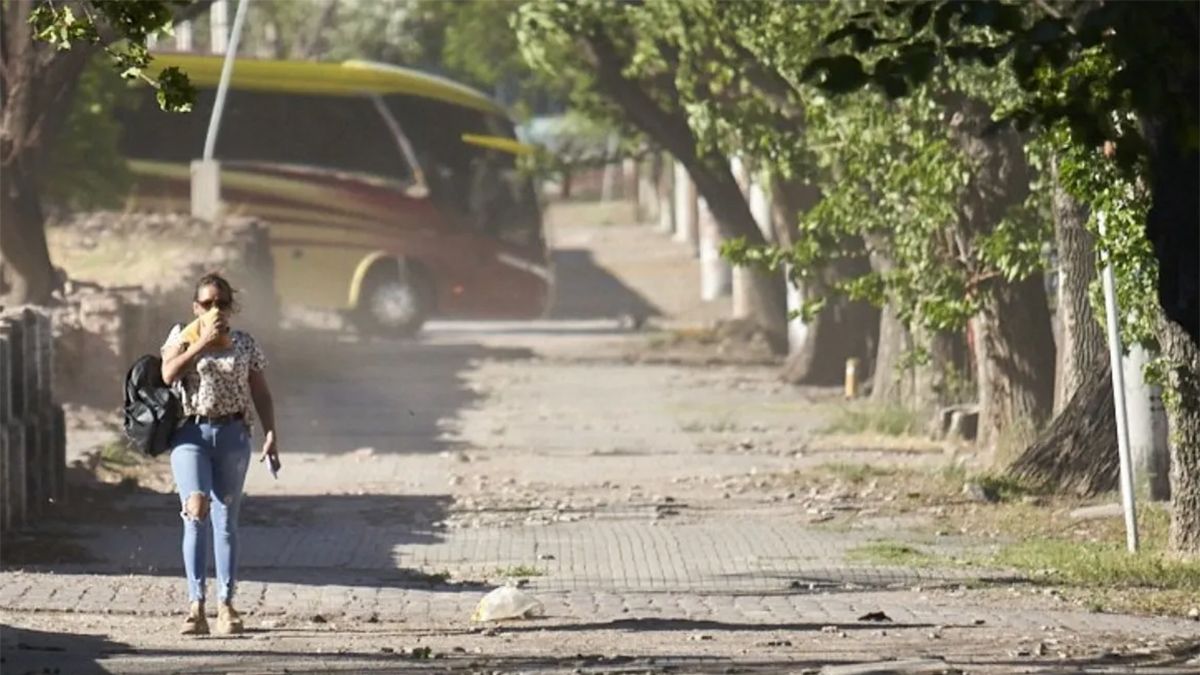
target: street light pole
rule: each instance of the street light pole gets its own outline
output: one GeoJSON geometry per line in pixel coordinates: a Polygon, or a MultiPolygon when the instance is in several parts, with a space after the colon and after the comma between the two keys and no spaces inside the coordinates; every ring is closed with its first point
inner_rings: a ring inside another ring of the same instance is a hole
{"type": "MultiPolygon", "coordinates": [[[[1113,390],[1118,438],[1121,495],[1126,528],[1128,552],[1135,553],[1138,549],[1138,542],[1133,473],[1122,362],[1122,349],[1120,336],[1114,272],[1107,252],[1102,249],[1102,260],[1104,264],[1102,275],[1113,390]]],[[[1106,217],[1105,211],[1099,211],[1097,215],[1101,240],[1104,236],[1106,217]]]]}
{"type": "Polygon", "coordinates": [[[250,4],[249,0],[240,0],[235,17],[224,59],[213,110],[208,125],[202,159],[191,163],[191,212],[194,217],[200,218],[211,222],[219,216],[220,196],[219,163],[213,160],[214,151],[224,105],[247,9],[250,4]]]}

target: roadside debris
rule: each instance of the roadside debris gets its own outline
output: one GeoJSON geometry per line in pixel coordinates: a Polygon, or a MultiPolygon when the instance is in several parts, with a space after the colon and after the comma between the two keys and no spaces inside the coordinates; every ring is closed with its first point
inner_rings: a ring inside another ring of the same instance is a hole
{"type": "Polygon", "coordinates": [[[543,610],[542,603],[526,593],[512,586],[505,586],[494,589],[482,598],[470,620],[478,622],[528,618],[539,613],[543,610]]]}

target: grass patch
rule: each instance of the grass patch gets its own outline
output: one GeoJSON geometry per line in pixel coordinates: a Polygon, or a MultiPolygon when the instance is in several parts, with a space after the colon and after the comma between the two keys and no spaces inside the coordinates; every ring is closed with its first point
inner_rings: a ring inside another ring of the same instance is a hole
{"type": "Polygon", "coordinates": [[[1030,572],[1042,581],[1076,586],[1115,589],[1120,588],[1149,588],[1159,590],[1188,590],[1200,598],[1200,563],[1183,561],[1167,557],[1162,551],[1142,550],[1135,554],[1128,554],[1123,545],[1115,542],[1076,542],[1060,540],[1030,540],[1007,547],[996,556],[996,562],[1030,572]]]}
{"type": "Polygon", "coordinates": [[[856,406],[843,408],[838,415],[822,432],[826,434],[850,434],[873,433],[889,436],[913,435],[921,430],[921,417],[914,412],[900,406],[872,406],[856,406]]]}
{"type": "Polygon", "coordinates": [[[896,475],[899,471],[896,468],[863,463],[831,462],[820,465],[819,469],[827,474],[852,484],[858,485],[866,482],[871,479],[896,475]]]}
{"type": "Polygon", "coordinates": [[[878,541],[856,547],[846,553],[847,560],[861,562],[867,562],[894,566],[913,567],[928,566],[936,562],[936,557],[923,550],[910,545],[892,541],[878,541]]]}
{"type": "Polygon", "coordinates": [[[144,457],[121,440],[114,440],[100,449],[100,463],[106,467],[115,468],[131,467],[142,463],[144,457]]]}
{"type": "Polygon", "coordinates": [[[1031,485],[1009,475],[994,473],[985,473],[969,477],[966,482],[972,482],[978,484],[991,500],[1002,502],[1012,501],[1028,495],[1040,494],[1041,492],[1031,485]]]}
{"type": "Polygon", "coordinates": [[[501,576],[515,578],[527,578],[544,576],[545,572],[534,567],[525,565],[517,565],[504,568],[496,568],[496,575],[501,576]]]}

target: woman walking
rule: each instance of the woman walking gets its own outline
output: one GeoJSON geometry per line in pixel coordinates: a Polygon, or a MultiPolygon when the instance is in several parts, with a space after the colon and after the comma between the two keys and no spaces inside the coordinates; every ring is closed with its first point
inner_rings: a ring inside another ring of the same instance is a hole
{"type": "Polygon", "coordinates": [[[171,438],[171,467],[181,500],[184,529],[182,548],[190,606],[181,632],[186,635],[203,635],[209,632],[205,609],[209,522],[213,536],[218,606],[216,632],[223,634],[242,633],[243,621],[232,605],[236,580],[238,511],[251,454],[251,434],[257,414],[261,419],[265,436],[259,460],[270,459],[274,471],[279,466],[273,402],[264,371],[267,362],[259,345],[249,333],[228,328],[235,309],[233,289],[225,278],[216,273],[203,276],[195,287],[192,310],[198,319],[203,316],[198,334],[175,326],[162,348],[162,378],[180,394],[185,419],[171,438]]]}

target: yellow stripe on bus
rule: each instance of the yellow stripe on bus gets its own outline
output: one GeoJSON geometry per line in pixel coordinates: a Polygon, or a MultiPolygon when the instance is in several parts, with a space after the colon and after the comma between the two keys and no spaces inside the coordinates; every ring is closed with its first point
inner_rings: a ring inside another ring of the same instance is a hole
{"type": "MultiPolygon", "coordinates": [[[[453,81],[407,68],[363,61],[349,61],[341,63],[269,60],[240,58],[235,61],[230,84],[236,89],[347,96],[369,94],[406,94],[433,99],[500,115],[507,115],[504,108],[480,92],[453,81]]],[[[174,66],[186,73],[193,84],[201,88],[214,88],[219,81],[224,56],[169,53],[156,53],[147,71],[155,76],[165,68],[174,66]]]]}
{"type": "Polygon", "coordinates": [[[534,147],[509,138],[474,134],[464,133],[461,138],[466,143],[478,146],[501,151],[516,155],[529,155],[534,153],[534,147]]]}

